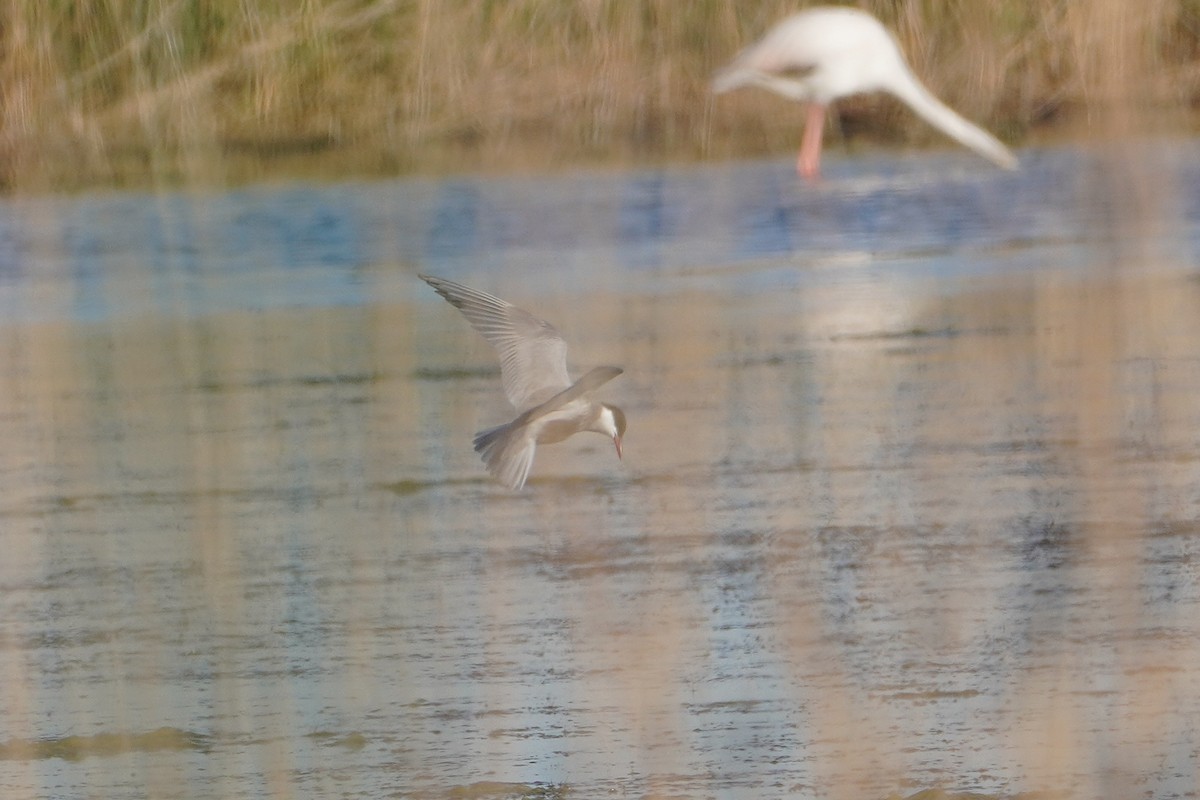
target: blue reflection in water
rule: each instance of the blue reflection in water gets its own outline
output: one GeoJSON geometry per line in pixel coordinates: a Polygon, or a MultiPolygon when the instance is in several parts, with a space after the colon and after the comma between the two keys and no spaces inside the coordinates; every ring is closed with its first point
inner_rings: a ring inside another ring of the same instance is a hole
{"type": "Polygon", "coordinates": [[[784,180],[778,171],[772,171],[761,176],[760,180],[749,185],[739,204],[743,210],[737,226],[740,234],[735,240],[735,254],[745,258],[760,258],[764,256],[787,254],[793,250],[792,226],[790,219],[798,209],[787,207],[787,199],[791,192],[782,185],[784,180]]]}
{"type": "Polygon", "coordinates": [[[15,214],[0,214],[0,285],[10,284],[20,280],[25,276],[23,266],[26,261],[26,254],[24,250],[25,239],[21,233],[21,223],[15,214]]]}
{"type": "Polygon", "coordinates": [[[665,175],[661,172],[636,176],[623,188],[617,227],[618,238],[623,244],[623,263],[633,268],[661,266],[663,258],[662,243],[671,237],[670,231],[674,228],[670,216],[674,209],[668,205],[665,195],[665,175]]]}
{"type": "Polygon", "coordinates": [[[479,187],[462,180],[458,180],[445,184],[429,225],[424,254],[432,261],[450,260],[477,253],[487,248],[480,244],[481,239],[492,238],[486,236],[480,225],[480,206],[482,202],[479,187]]]}
{"type": "MultiPolygon", "coordinates": [[[[585,292],[616,272],[651,293],[662,279],[683,279],[696,269],[761,286],[762,273],[786,271],[788,282],[833,280],[838,270],[806,270],[813,261],[852,252],[920,273],[982,272],[1089,263],[1094,257],[1078,248],[1113,218],[1096,186],[1115,179],[1106,163],[1087,153],[1062,149],[1027,152],[1016,174],[987,169],[971,159],[934,155],[902,161],[879,158],[833,161],[823,183],[800,183],[786,162],[777,161],[607,173],[573,173],[540,177],[467,178],[249,188],[221,193],[109,194],[0,203],[0,313],[11,319],[73,318],[87,320],[137,313],[200,315],[227,310],[358,304],[376,299],[361,277],[365,267],[411,274],[418,268],[457,276],[499,270],[530,280],[532,292],[551,274],[585,292]]],[[[1178,177],[1184,229],[1164,232],[1179,239],[1184,260],[1195,250],[1200,212],[1200,167],[1190,143],[1154,152],[1178,177]]]]}

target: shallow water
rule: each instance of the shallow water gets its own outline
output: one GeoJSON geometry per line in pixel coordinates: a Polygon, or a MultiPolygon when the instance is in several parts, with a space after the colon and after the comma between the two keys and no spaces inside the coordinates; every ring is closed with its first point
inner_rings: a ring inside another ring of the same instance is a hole
{"type": "Polygon", "coordinates": [[[1197,797],[1200,703],[1200,280],[1200,148],[1189,142],[1149,145],[1130,153],[1060,149],[1024,153],[1021,172],[1003,174],[960,154],[832,160],[823,184],[798,184],[785,161],[618,173],[267,187],[215,194],[119,194],[7,201],[0,223],[2,501],[0,791],[5,797],[884,797],[934,786],[1003,797],[1034,791],[1069,797],[1197,797]],[[492,352],[415,273],[440,274],[499,294],[553,321],[568,337],[577,371],[608,362],[626,370],[600,393],[630,417],[623,462],[599,435],[541,449],[529,488],[515,495],[489,481],[470,446],[472,432],[508,417],[492,352]]]}

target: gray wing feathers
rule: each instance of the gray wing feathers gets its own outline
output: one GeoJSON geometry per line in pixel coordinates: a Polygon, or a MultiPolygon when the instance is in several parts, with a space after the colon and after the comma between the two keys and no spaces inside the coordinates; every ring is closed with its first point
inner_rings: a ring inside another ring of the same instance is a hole
{"type": "Polygon", "coordinates": [[[524,411],[571,386],[566,360],[566,344],[560,333],[552,325],[497,297],[444,279],[420,274],[421,279],[427,282],[445,299],[461,311],[470,323],[498,352],[506,396],[518,410],[524,411]]]}
{"type": "Polygon", "coordinates": [[[564,406],[618,376],[624,372],[621,368],[608,366],[594,368],[568,388],[554,395],[540,404],[529,409],[517,418],[512,424],[523,424],[531,418],[536,416],[540,417],[564,406]]]}

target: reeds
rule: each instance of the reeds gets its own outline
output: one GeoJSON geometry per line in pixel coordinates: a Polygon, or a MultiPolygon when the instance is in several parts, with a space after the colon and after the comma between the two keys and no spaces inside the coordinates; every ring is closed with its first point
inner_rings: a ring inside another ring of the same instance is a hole
{"type": "MultiPolygon", "coordinates": [[[[294,170],[322,161],[340,172],[378,173],[570,163],[613,159],[716,158],[791,149],[800,115],[759,92],[741,92],[714,103],[707,86],[712,70],[800,4],[792,0],[578,0],[314,0],[304,2],[80,2],[12,2],[0,14],[0,76],[3,80],[0,182],[9,189],[153,181],[215,180],[294,170]]],[[[1039,0],[980,3],[961,0],[874,0],[862,3],[895,31],[916,71],[945,100],[1012,141],[1049,124],[1087,122],[1096,108],[1132,97],[1140,107],[1188,109],[1200,99],[1200,1],[1161,0],[1113,5],[1039,0]],[[1130,81],[1112,81],[1114,56],[1130,81]]],[[[927,135],[922,126],[887,102],[868,100],[845,106],[847,135],[862,114],[888,139],[927,135]]]]}

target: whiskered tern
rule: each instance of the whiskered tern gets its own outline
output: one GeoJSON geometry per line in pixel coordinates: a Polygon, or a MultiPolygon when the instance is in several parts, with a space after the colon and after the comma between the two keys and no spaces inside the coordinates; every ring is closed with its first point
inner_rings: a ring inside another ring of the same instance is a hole
{"type": "Polygon", "coordinates": [[[620,408],[591,399],[588,394],[624,371],[614,366],[596,367],[573,383],[568,374],[566,358],[567,345],[559,331],[550,324],[497,297],[445,279],[424,275],[418,276],[463,313],[467,320],[498,352],[505,395],[520,414],[510,422],[477,433],[473,448],[480,454],[489,472],[513,491],[523,488],[533,463],[536,445],[561,442],[575,433],[589,431],[603,434],[613,439],[619,459],[627,420],[620,408]]]}

